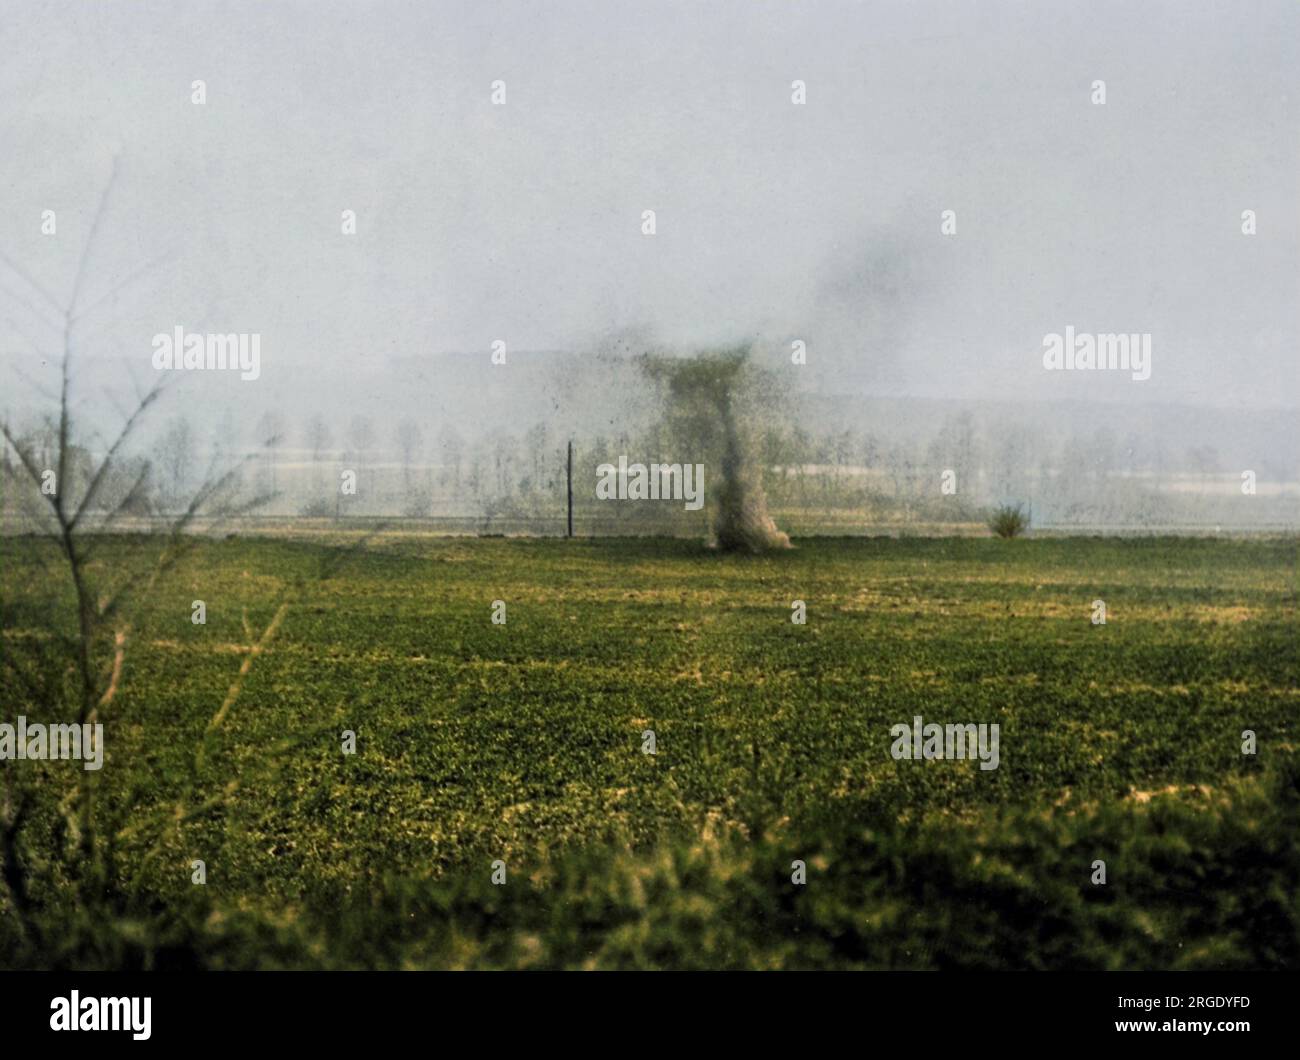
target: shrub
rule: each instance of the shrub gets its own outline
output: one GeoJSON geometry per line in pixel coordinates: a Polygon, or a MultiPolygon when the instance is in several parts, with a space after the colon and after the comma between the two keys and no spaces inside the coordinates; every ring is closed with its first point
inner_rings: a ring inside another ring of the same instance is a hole
{"type": "Polygon", "coordinates": [[[1029,517],[1020,504],[1015,505],[1003,505],[996,509],[990,519],[988,524],[991,530],[999,537],[1007,539],[1018,537],[1029,528],[1029,517]]]}

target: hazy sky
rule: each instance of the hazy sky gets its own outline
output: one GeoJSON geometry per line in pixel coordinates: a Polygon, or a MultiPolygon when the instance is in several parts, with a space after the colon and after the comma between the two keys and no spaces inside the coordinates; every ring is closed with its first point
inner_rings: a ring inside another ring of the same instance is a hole
{"type": "MultiPolygon", "coordinates": [[[[1276,3],[837,3],[796,1],[734,3],[40,3],[0,1],[0,247],[54,293],[67,295],[113,157],[119,172],[85,280],[84,305],[163,253],[171,258],[97,309],[79,331],[87,356],[127,357],[148,376],[151,336],[179,324],[198,331],[261,332],[263,385],[282,392],[305,373],[340,379],[391,356],[458,350],[588,348],[609,331],[642,326],[683,347],[746,336],[808,343],[809,361],[791,385],[830,392],[1300,406],[1296,305],[1300,258],[1300,4],[1276,3]],[[1152,377],[1043,371],[1042,337],[1070,325],[1089,332],[1151,332],[1152,377]],[[358,235],[340,234],[342,210],[357,211],[358,235]],[[1257,211],[1258,235],[1241,235],[1242,210],[1257,211]],[[956,210],[957,234],[940,234],[940,211],[956,210]],[[57,211],[57,236],[39,232],[44,209],[57,211]],[[793,80],[806,81],[807,104],[791,104],[793,80]],[[645,209],[657,211],[657,234],[640,232],[645,209]],[[195,79],[207,83],[206,105],[190,102],[195,79]],[[1096,79],[1106,81],[1106,105],[1089,101],[1096,79]],[[506,82],[506,105],[490,102],[495,79],[506,82]]],[[[57,337],[11,297],[0,293],[0,341],[8,364],[29,367],[34,342],[57,337]]],[[[26,288],[2,265],[0,288],[26,288]]]]}

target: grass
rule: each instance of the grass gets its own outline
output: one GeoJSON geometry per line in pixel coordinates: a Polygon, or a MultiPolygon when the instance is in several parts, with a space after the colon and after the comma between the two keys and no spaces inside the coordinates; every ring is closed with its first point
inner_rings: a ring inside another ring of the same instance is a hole
{"type": "MultiPolygon", "coordinates": [[[[171,833],[130,886],[132,913],[116,926],[70,930],[67,952],[13,957],[14,963],[177,963],[203,966],[1300,967],[1295,726],[1298,705],[1295,539],[817,539],[771,557],[725,557],[686,541],[440,539],[383,536],[291,608],[276,638],[255,663],[214,753],[195,774],[192,753],[247,652],[243,614],[260,630],[295,577],[311,578],[328,544],[244,538],[202,544],[140,613],[111,718],[99,799],[128,805],[133,820],[174,802],[192,781],[204,792],[242,778],[225,809],[171,833]],[[987,773],[971,762],[893,760],[889,727],[919,714],[927,721],[1000,724],[1001,768],[987,773]],[[190,884],[191,859],[207,862],[207,886],[190,884]],[[808,863],[807,886],[790,884],[792,860],[808,863]],[[1258,754],[1242,755],[1242,729],[1258,733],[1258,754]],[[1095,859],[1107,861],[1107,886],[1089,883],[1095,859]],[[340,753],[342,730],[356,732],[358,754],[340,753]],[[190,623],[194,599],[206,601],[207,625],[190,623]],[[504,888],[488,880],[498,858],[510,873],[504,888]],[[641,754],[643,730],[654,729],[658,754],[641,754]],[[791,623],[792,601],[806,601],[807,624],[791,623]],[[491,623],[493,600],[506,601],[506,624],[491,623]],[[1096,599],[1106,601],[1107,624],[1091,623],[1096,599]]],[[[30,542],[4,542],[4,637],[10,644],[72,619],[65,594],[42,577],[30,542]]],[[[129,561],[140,542],[118,538],[100,554],[105,573],[129,561]]],[[[34,763],[57,789],[69,763],[34,763]]],[[[54,881],[47,895],[51,915],[71,918],[54,881]]]]}

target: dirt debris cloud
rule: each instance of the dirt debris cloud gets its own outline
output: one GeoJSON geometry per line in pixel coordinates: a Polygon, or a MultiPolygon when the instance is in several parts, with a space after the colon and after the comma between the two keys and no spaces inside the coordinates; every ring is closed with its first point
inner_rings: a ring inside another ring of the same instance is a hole
{"type": "Polygon", "coordinates": [[[750,362],[748,345],[716,351],[706,351],[687,358],[648,352],[640,360],[645,373],[665,387],[664,398],[671,437],[697,455],[687,454],[691,460],[702,460],[708,472],[715,469],[721,480],[709,489],[713,544],[721,550],[759,552],[792,547],[789,536],[777,528],[768,511],[761,470],[754,456],[755,421],[775,397],[750,362]]]}

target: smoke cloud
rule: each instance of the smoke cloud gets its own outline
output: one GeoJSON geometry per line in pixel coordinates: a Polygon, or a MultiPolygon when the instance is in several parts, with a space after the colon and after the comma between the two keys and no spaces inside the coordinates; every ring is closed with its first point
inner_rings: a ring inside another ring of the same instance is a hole
{"type": "Polygon", "coordinates": [[[706,454],[705,468],[718,468],[722,482],[712,489],[713,543],[721,550],[756,552],[792,547],[788,535],[778,529],[769,514],[759,466],[753,455],[754,443],[753,419],[758,415],[760,382],[750,364],[748,346],[713,352],[705,352],[687,359],[646,354],[642,362],[647,375],[665,385],[669,422],[674,436],[693,450],[706,454]]]}

